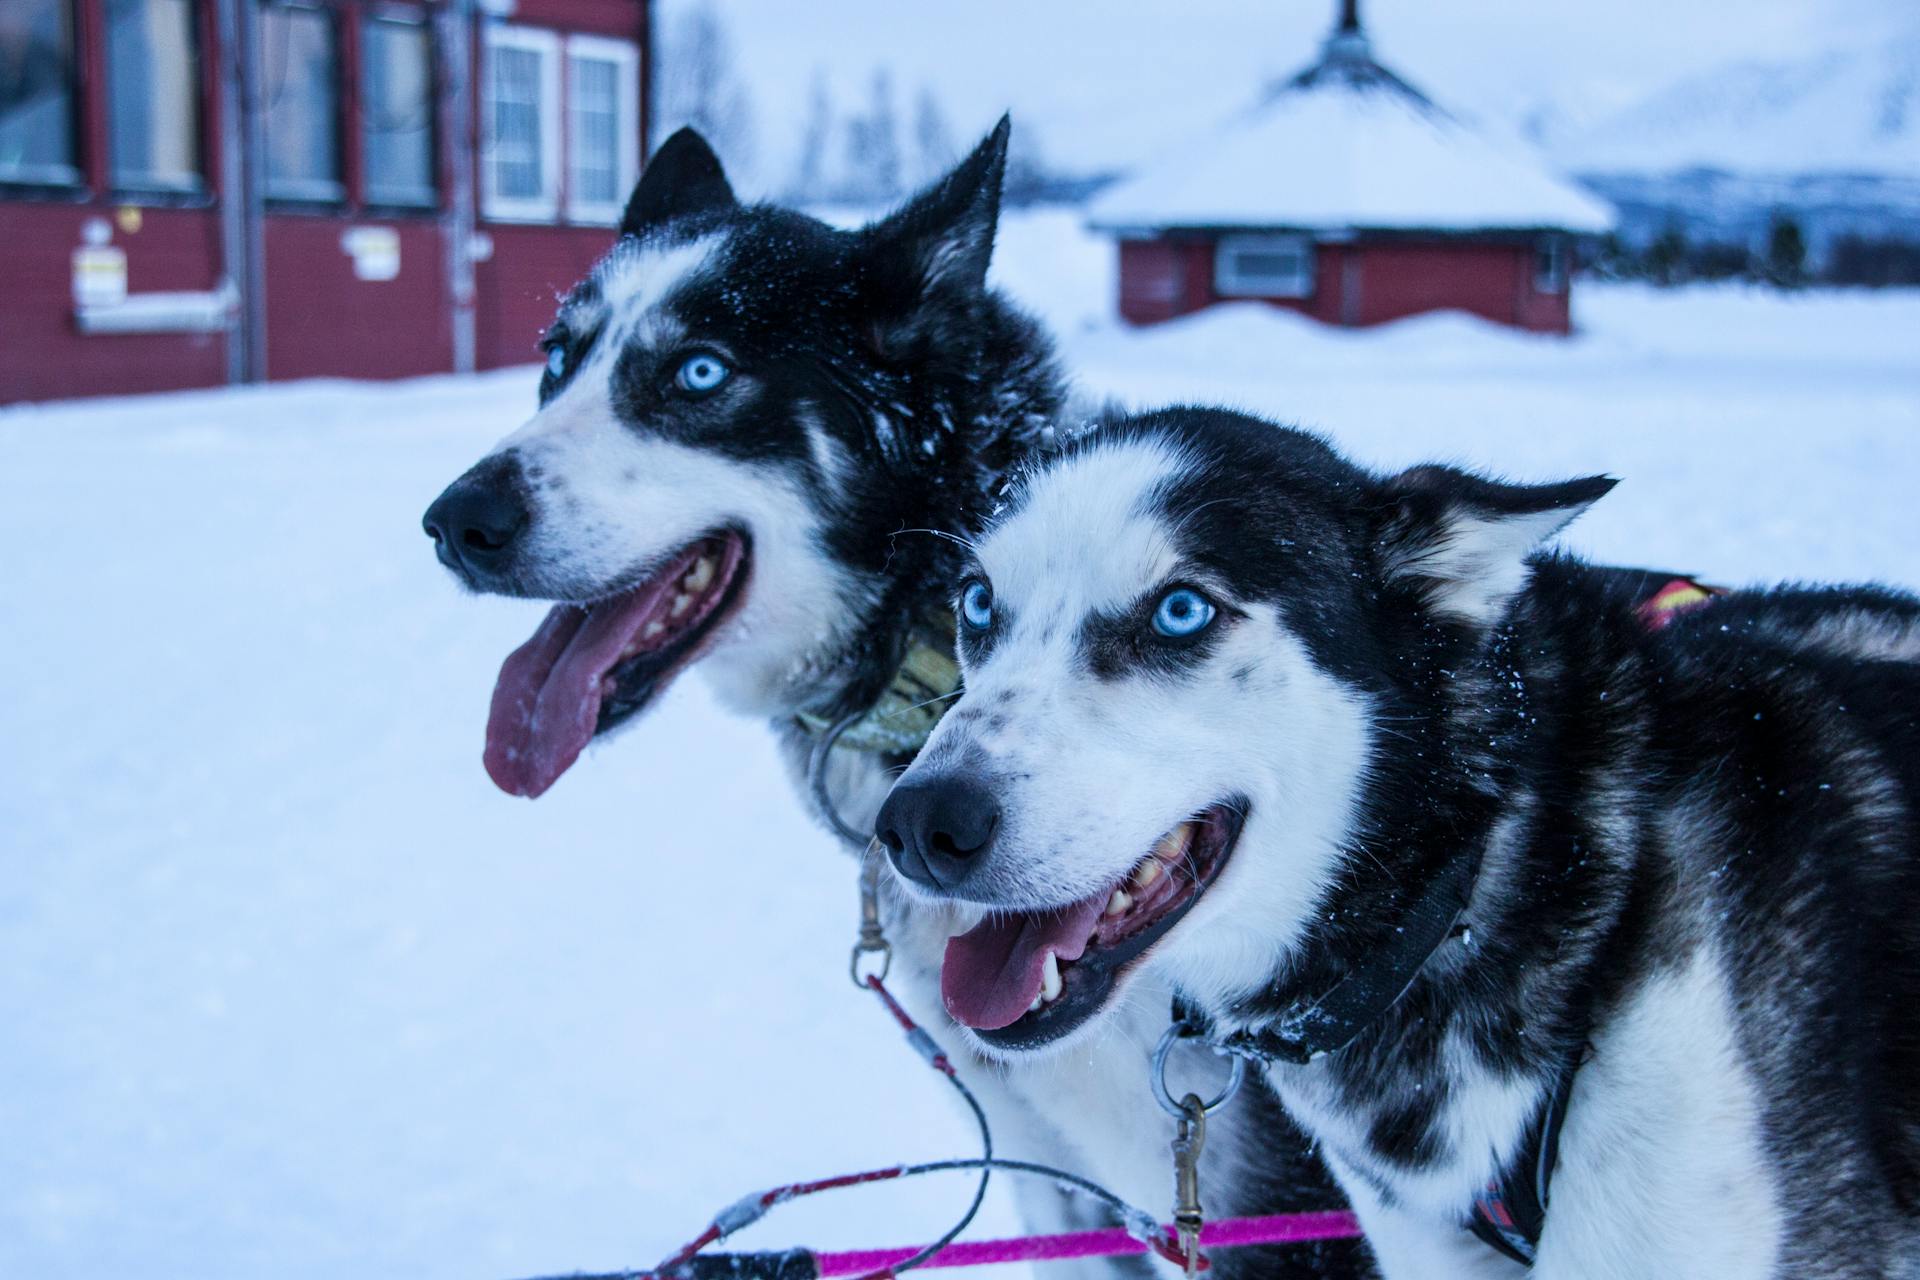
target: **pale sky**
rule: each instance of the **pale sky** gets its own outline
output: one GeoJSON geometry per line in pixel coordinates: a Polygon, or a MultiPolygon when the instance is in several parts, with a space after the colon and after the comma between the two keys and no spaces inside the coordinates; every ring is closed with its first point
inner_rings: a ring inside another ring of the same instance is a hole
{"type": "MultiPolygon", "coordinates": [[[[729,26],[754,107],[764,168],[791,163],[810,81],[823,69],[838,109],[861,107],[875,65],[891,67],[897,102],[908,111],[922,83],[935,89],[961,138],[983,131],[1004,108],[1036,130],[1048,154],[1075,170],[1125,166],[1246,105],[1265,81],[1309,61],[1333,18],[1334,0],[658,0],[666,22],[691,4],[711,2],[729,26]]],[[[1415,0],[1363,0],[1362,14],[1382,58],[1451,107],[1490,120],[1511,121],[1546,100],[1587,115],[1622,107],[1687,75],[1740,59],[1781,60],[1838,46],[1857,46],[1920,24],[1916,0],[1415,0]]]]}

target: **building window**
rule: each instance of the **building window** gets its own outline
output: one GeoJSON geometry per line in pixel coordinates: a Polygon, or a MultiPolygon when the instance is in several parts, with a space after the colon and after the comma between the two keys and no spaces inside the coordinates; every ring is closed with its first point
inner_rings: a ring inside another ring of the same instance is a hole
{"type": "Polygon", "coordinates": [[[559,213],[559,38],[552,32],[502,25],[490,28],[487,34],[483,213],[499,220],[549,221],[559,213]]]}
{"type": "Polygon", "coordinates": [[[638,170],[638,52],[632,44],[594,37],[573,36],[567,46],[568,146],[567,212],[570,220],[611,225],[618,223],[638,170]]]}
{"type": "Polygon", "coordinates": [[[116,188],[155,191],[195,191],[202,187],[199,54],[193,0],[106,0],[107,90],[110,180],[116,188]]]}
{"type": "Polygon", "coordinates": [[[76,184],[80,181],[75,142],[75,65],[72,27],[67,0],[7,0],[0,4],[0,182],[76,184]]]}
{"type": "Polygon", "coordinates": [[[438,201],[434,176],[432,65],[430,32],[423,23],[382,16],[368,19],[364,27],[362,109],[366,179],[365,200],[372,204],[431,208],[438,201]]]}
{"type": "Polygon", "coordinates": [[[1215,289],[1221,296],[1303,298],[1311,295],[1314,288],[1314,245],[1308,237],[1289,235],[1235,235],[1223,237],[1217,244],[1215,259],[1215,289]]]}
{"type": "Polygon", "coordinates": [[[1568,256],[1565,238],[1560,236],[1548,236],[1539,241],[1536,247],[1534,267],[1534,288],[1538,293],[1557,294],[1565,291],[1568,283],[1568,256]]]}
{"type": "Polygon", "coordinates": [[[337,202],[344,196],[339,145],[338,37],[333,15],[321,9],[262,3],[258,36],[262,66],[260,89],[264,106],[266,147],[266,195],[278,200],[337,202]]]}

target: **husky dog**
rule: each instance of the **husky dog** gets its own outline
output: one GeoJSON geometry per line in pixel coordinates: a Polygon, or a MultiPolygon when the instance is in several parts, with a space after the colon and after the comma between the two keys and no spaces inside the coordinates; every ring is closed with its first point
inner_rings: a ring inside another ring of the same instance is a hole
{"type": "Polygon", "coordinates": [[[1385,477],[1347,462],[1316,437],[1222,410],[1174,409],[1093,429],[1014,484],[1006,511],[975,543],[957,595],[965,691],[886,802],[878,826],[898,876],[922,902],[973,913],[944,956],[944,1000],[982,1050],[1017,1065],[1080,1052],[1141,984],[1172,985],[1218,1044],[1254,1058],[1348,1192],[1387,1280],[1538,1275],[1556,1280],[1920,1276],[1920,601],[1877,588],[1740,591],[1655,619],[1614,575],[1537,548],[1615,483],[1603,477],[1524,487],[1432,465],[1385,477]]]}
{"type": "MultiPolygon", "coordinates": [[[[553,785],[593,739],[630,721],[680,672],[698,662],[731,707],[772,721],[800,783],[827,727],[859,720],[832,753],[819,790],[841,825],[868,829],[889,784],[955,691],[948,589],[966,536],[979,527],[1013,465],[1037,447],[1063,402],[1063,384],[1042,331],[986,286],[1008,131],[1005,120],[956,170],[887,219],[845,232],[788,209],[738,203],[714,154],[691,130],[674,135],[647,164],[610,253],[563,303],[548,336],[539,412],[447,489],[424,518],[441,560],[470,589],[558,602],[531,639],[505,661],[494,693],[483,761],[506,792],[535,797],[553,785]]],[[[1170,1128],[1147,1092],[1148,1055],[1167,1022],[1171,991],[1142,983],[1138,1007],[1072,1060],[976,1074],[1011,1150],[1094,1174],[1140,1205],[1162,1206],[1171,1190],[1170,1128]]],[[[1249,1212],[1337,1207],[1340,1199],[1302,1139],[1236,1155],[1235,1127],[1284,1125],[1275,1100],[1263,1092],[1243,1116],[1217,1124],[1208,1158],[1238,1166],[1238,1197],[1209,1207],[1249,1212]]],[[[937,1016],[939,958],[954,924],[943,909],[888,904],[896,971],[920,987],[919,1012],[937,1016]]],[[[1267,1276],[1356,1274],[1358,1249],[1334,1244],[1248,1255],[1240,1264],[1267,1276]]],[[[1046,1187],[1021,1187],[1041,1227],[1080,1225],[1080,1205],[1051,1205],[1046,1187]]]]}

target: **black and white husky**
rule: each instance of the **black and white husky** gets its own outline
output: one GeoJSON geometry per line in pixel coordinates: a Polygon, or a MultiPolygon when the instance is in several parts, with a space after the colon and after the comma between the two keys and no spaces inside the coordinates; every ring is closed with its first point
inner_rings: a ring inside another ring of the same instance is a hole
{"type": "Polygon", "coordinates": [[[1172,984],[1219,1043],[1259,1059],[1288,1110],[1318,1141],[1359,1214],[1387,1280],[1538,1274],[1560,1280],[1920,1276],[1920,600],[1878,589],[1739,591],[1654,626],[1617,576],[1536,549],[1614,483],[1601,477],[1543,486],[1506,485],[1437,465],[1382,477],[1345,461],[1318,438],[1224,411],[1178,409],[1109,424],[1078,438],[1014,486],[1006,513],[975,543],[956,598],[966,690],[887,802],[878,822],[896,870],[921,900],[970,910],[979,922],[948,947],[945,1003],[985,1050],[1017,1063],[1077,1052],[1141,983],[1172,984]]]}
{"type": "MultiPolygon", "coordinates": [[[[1005,123],[949,175],[889,218],[845,232],[786,208],[738,204],[713,152],[690,131],[671,138],[647,164],[611,253],[566,299],[548,336],[539,411],[437,499],[424,521],[443,562],[472,589],[558,601],[533,637],[505,661],[493,697],[484,764],[506,792],[535,797],[554,784],[593,738],[627,722],[696,659],[731,707],[772,721],[800,780],[822,728],[880,705],[921,653],[952,664],[948,591],[965,537],[979,527],[1011,468],[1036,447],[1061,406],[1064,388],[1043,333],[984,284],[996,226],[1007,131],[1005,123]]],[[[994,1112],[1015,1149],[1105,1178],[1136,1203],[1160,1207],[1170,1194],[1169,1127],[1147,1093],[1148,1054],[1167,1022],[1171,990],[1141,983],[1138,1004],[1075,1056],[982,1075],[999,1083],[994,1112]]],[[[1282,1123],[1269,1093],[1242,1117],[1217,1126],[1209,1157],[1236,1172],[1209,1207],[1254,1212],[1340,1203],[1303,1141],[1235,1156],[1234,1125],[1282,1123]]],[[[882,721],[833,754],[824,791],[843,823],[868,829],[889,784],[925,737],[882,721]]],[[[939,960],[954,925],[945,911],[890,904],[897,968],[920,987],[919,1011],[937,1017],[939,960]]],[[[1354,1275],[1356,1251],[1331,1245],[1242,1260],[1252,1274],[1354,1275]]],[[[1042,1206],[1040,1224],[1075,1221],[1065,1204],[1042,1206]]],[[[1023,1205],[1048,1199],[1045,1189],[1022,1188],[1023,1205]]]]}

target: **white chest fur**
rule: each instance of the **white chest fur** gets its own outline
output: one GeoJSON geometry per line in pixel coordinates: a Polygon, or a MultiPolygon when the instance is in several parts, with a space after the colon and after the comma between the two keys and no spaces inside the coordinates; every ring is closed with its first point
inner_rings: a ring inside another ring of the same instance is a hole
{"type": "Polygon", "coordinates": [[[1731,1001],[1722,970],[1703,947],[1684,968],[1653,977],[1593,1039],[1594,1054],[1576,1078],[1562,1135],[1552,1203],[1536,1272],[1547,1280],[1577,1276],[1598,1280],[1655,1275],[1742,1279],[1773,1276],[1782,1234],[1782,1209],[1761,1144],[1756,1084],[1737,1051],[1731,1001]]]}
{"type": "MultiPolygon", "coordinates": [[[[1703,948],[1686,966],[1653,976],[1592,1038],[1592,1054],[1576,1075],[1561,1135],[1549,1210],[1532,1276],[1539,1280],[1635,1280],[1650,1276],[1683,1276],[1714,1280],[1762,1280],[1775,1274],[1783,1216],[1760,1139],[1756,1084],[1737,1051],[1730,999],[1722,971],[1703,948]]],[[[1513,1153],[1538,1099],[1537,1091],[1503,1084],[1460,1046],[1450,1046],[1450,1099],[1439,1115],[1452,1157],[1417,1173],[1393,1169],[1370,1151],[1365,1118],[1336,1107],[1324,1067],[1276,1068],[1271,1078],[1291,1112],[1316,1136],[1360,1217],[1387,1280],[1464,1280],[1522,1275],[1522,1270],[1471,1238],[1461,1227],[1474,1194],[1513,1153]]]]}

